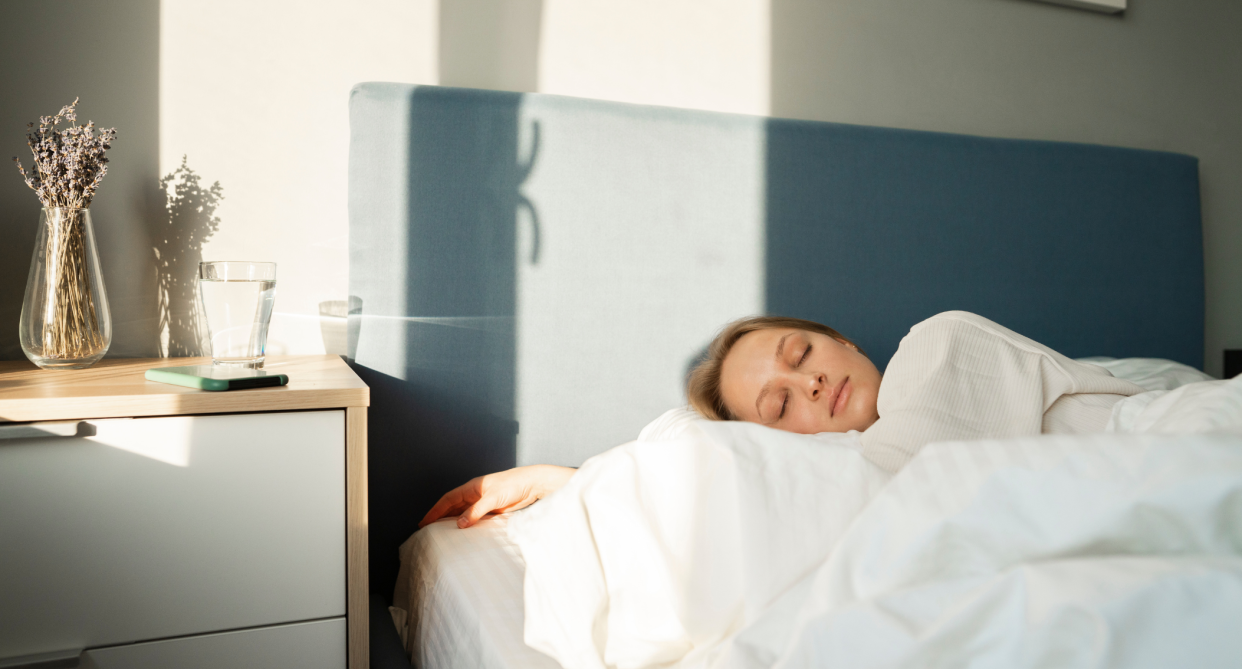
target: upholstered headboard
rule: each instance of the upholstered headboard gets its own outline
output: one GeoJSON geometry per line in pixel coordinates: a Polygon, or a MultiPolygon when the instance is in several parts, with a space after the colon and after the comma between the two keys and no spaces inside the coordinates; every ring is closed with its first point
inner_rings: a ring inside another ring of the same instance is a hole
{"type": "Polygon", "coordinates": [[[681,384],[686,370],[721,325],[738,316],[766,312],[824,321],[859,342],[882,369],[911,325],[942,310],[959,309],[977,312],[1072,356],[1162,357],[1202,366],[1204,298],[1197,160],[1188,156],[1110,147],[987,138],[721,114],[548,96],[370,82],[356,87],[351,98],[350,247],[354,366],[373,389],[370,415],[372,571],[375,590],[390,592],[398,545],[438,494],[472,476],[522,463],[572,464],[636,436],[642,425],[683,400],[681,384]]]}

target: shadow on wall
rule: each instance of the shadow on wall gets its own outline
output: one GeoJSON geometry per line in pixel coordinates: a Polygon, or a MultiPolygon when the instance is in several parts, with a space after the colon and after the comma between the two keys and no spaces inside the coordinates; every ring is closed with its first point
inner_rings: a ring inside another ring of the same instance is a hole
{"type": "Polygon", "coordinates": [[[490,0],[442,0],[439,4],[439,85],[523,92],[537,92],[539,80],[539,51],[543,12],[543,0],[508,0],[502,4],[490,0]]]}
{"type": "MultiPolygon", "coordinates": [[[[537,145],[527,160],[518,162],[518,113],[521,95],[486,93],[487,103],[425,102],[443,94],[438,88],[418,88],[409,102],[410,163],[407,183],[389,186],[406,192],[408,206],[372,243],[383,246],[387,238],[404,238],[404,285],[395,285],[393,268],[358,256],[368,242],[351,238],[351,306],[365,306],[360,332],[366,336],[353,363],[356,372],[372,388],[369,426],[371,590],[389,597],[396,579],[399,545],[413,533],[424,512],[448,489],[479,475],[509,468],[516,465],[516,352],[515,331],[518,210],[534,209],[518,190],[537,158],[537,145]],[[367,349],[377,341],[390,341],[399,351],[376,355],[367,349]],[[394,355],[405,361],[402,370],[391,367],[394,355]],[[376,309],[390,309],[401,313],[379,313],[376,309]]],[[[392,201],[382,186],[351,181],[351,208],[363,189],[381,189],[372,201],[392,201]]],[[[383,228],[370,219],[366,231],[383,228]]]]}
{"type": "Polygon", "coordinates": [[[184,155],[180,168],[160,179],[160,187],[166,196],[165,217],[157,222],[151,232],[157,279],[158,321],[157,331],[160,337],[160,356],[165,357],[200,356],[205,351],[206,325],[198,298],[197,275],[203,246],[219,228],[220,219],[214,214],[223,196],[223,189],[218,181],[205,188],[200,178],[187,164],[184,155]]]}

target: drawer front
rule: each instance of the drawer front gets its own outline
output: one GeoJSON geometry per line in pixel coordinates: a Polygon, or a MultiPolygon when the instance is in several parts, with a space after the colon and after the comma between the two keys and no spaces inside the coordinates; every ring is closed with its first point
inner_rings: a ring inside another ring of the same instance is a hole
{"type": "Polygon", "coordinates": [[[345,534],[344,411],[94,420],[95,436],[0,439],[0,660],[19,656],[339,616],[345,614],[345,534]]]}
{"type": "Polygon", "coordinates": [[[78,669],[344,669],[346,662],[346,621],[342,618],[330,620],[239,631],[92,650],[82,655],[78,669]]]}

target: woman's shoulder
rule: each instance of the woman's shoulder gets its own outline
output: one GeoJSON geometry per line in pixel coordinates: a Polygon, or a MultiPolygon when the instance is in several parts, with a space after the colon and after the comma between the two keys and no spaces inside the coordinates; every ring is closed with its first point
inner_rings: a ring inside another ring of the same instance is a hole
{"type": "Polygon", "coordinates": [[[912,331],[938,326],[960,324],[966,324],[986,329],[998,328],[1002,327],[993,321],[977,314],[965,311],[956,310],[942,312],[924,320],[912,327],[912,331]]]}
{"type": "Polygon", "coordinates": [[[983,316],[965,311],[947,311],[935,315],[915,325],[899,346],[899,350],[905,344],[959,349],[964,348],[991,347],[999,349],[1018,350],[1036,354],[1061,356],[1046,346],[983,316]]]}
{"type": "Polygon", "coordinates": [[[1017,334],[984,317],[967,311],[947,311],[935,315],[914,325],[906,338],[924,338],[936,336],[973,336],[1000,337],[1008,340],[1017,334]]]}

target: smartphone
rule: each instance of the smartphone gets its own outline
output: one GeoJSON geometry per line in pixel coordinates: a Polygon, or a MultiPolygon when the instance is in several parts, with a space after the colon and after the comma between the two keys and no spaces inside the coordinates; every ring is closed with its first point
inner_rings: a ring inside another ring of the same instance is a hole
{"type": "Polygon", "coordinates": [[[146,370],[144,377],[148,380],[210,391],[221,391],[285,385],[289,382],[285,374],[273,374],[263,370],[240,368],[219,367],[211,365],[196,365],[192,366],[154,368],[146,370]]]}

